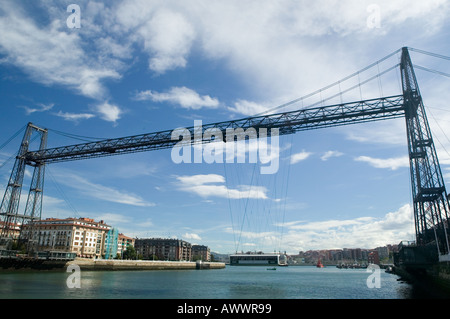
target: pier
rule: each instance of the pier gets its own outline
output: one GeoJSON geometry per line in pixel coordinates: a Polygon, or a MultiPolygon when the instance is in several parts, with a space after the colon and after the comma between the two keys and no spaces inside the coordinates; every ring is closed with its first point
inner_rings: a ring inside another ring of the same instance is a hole
{"type": "Polygon", "coordinates": [[[205,262],[200,260],[194,261],[169,261],[137,260],[103,259],[94,259],[80,258],[76,257],[74,253],[55,252],[51,251],[37,253],[33,255],[21,254],[17,251],[0,250],[0,269],[7,270],[31,269],[40,270],[52,270],[65,269],[71,265],[75,265],[79,266],[81,270],[171,270],[194,269],[218,269],[225,268],[225,263],[217,262],[205,262]]]}
{"type": "Polygon", "coordinates": [[[81,270],[99,270],[103,271],[110,270],[185,270],[194,269],[220,269],[225,268],[225,263],[217,262],[203,262],[199,261],[195,262],[185,261],[163,261],[141,260],[124,260],[86,259],[78,258],[67,263],[67,266],[74,264],[79,266],[81,270]]]}
{"type": "Polygon", "coordinates": [[[81,270],[95,271],[98,270],[102,271],[129,270],[187,270],[191,269],[195,270],[212,269],[220,269],[225,268],[225,263],[215,262],[209,262],[169,261],[132,260],[116,260],[94,259],[77,258],[73,260],[66,260],[62,259],[56,260],[41,259],[29,257],[21,258],[0,258],[0,270],[66,270],[68,266],[73,265],[79,266],[81,270]]]}

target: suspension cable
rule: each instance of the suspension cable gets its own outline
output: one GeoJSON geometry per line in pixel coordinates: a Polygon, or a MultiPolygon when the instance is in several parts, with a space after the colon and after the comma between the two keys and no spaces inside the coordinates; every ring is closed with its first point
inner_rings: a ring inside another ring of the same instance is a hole
{"type": "Polygon", "coordinates": [[[49,165],[46,166],[46,171],[50,177],[53,182],[56,189],[60,194],[63,198],[69,208],[75,213],[75,217],[81,218],[79,217],[81,217],[79,213],[75,207],[70,201],[69,199],[64,192],[61,187],[56,180],[56,179],[51,172],[49,168],[49,165]]]}
{"type": "MultiPolygon", "coordinates": [[[[322,101],[321,102],[327,101],[336,97],[340,95],[342,95],[342,93],[346,93],[371,81],[382,76],[383,75],[391,71],[399,66],[399,64],[397,64],[393,66],[376,75],[373,76],[345,90],[327,98],[322,101]]],[[[320,103],[320,102],[317,102],[307,106],[310,107],[308,108],[313,107],[320,103]]],[[[361,92],[360,90],[360,94],[363,94],[361,92]]],[[[361,101],[362,99],[362,95],[361,96],[361,101]]]]}
{"type": "Polygon", "coordinates": [[[434,53],[425,51],[423,50],[413,48],[409,47],[407,48],[411,51],[412,51],[427,55],[443,59],[448,60],[450,60],[450,57],[434,53]]]}
{"type": "Polygon", "coordinates": [[[23,131],[23,130],[28,126],[26,125],[21,128],[15,133],[5,142],[0,146],[0,150],[4,148],[7,145],[23,131]]]}
{"type": "Polygon", "coordinates": [[[80,135],[72,134],[73,133],[68,133],[53,129],[47,129],[59,135],[70,138],[87,142],[89,142],[101,140],[105,140],[107,138],[92,137],[80,135]]]}
{"type": "Polygon", "coordinates": [[[414,67],[415,68],[423,70],[429,72],[444,76],[449,77],[450,79],[450,74],[440,71],[435,70],[416,65],[413,65],[414,67]]]}
{"type": "Polygon", "coordinates": [[[382,62],[399,53],[402,49],[398,49],[390,54],[358,71],[342,79],[315,91],[304,96],[278,106],[255,115],[253,116],[260,116],[288,106],[296,103],[310,97],[329,89],[358,75],[377,65],[382,62]]]}

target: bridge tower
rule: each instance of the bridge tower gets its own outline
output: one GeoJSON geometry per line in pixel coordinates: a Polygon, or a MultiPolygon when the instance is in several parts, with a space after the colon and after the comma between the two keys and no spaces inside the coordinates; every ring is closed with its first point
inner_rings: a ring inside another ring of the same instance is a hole
{"type": "Polygon", "coordinates": [[[28,224],[32,225],[32,221],[41,219],[43,193],[45,162],[29,162],[26,158],[25,154],[29,151],[29,147],[32,141],[33,132],[40,134],[40,150],[46,149],[47,143],[47,139],[48,131],[32,124],[28,123],[10,177],[0,208],[0,220],[2,224],[0,235],[0,244],[5,245],[12,240],[18,239],[21,240],[28,240],[29,231],[23,231],[24,226],[28,224]],[[27,165],[35,168],[34,169],[24,213],[20,215],[19,210],[20,199],[25,171],[27,165]],[[20,227],[20,237],[17,239],[17,227],[20,227]]]}
{"type": "Polygon", "coordinates": [[[442,174],[427,118],[408,49],[403,47],[400,65],[405,112],[410,168],[416,236],[416,242],[418,246],[426,246],[432,250],[434,244],[440,260],[448,259],[450,255],[448,231],[448,220],[450,212],[449,203],[442,174]]]}

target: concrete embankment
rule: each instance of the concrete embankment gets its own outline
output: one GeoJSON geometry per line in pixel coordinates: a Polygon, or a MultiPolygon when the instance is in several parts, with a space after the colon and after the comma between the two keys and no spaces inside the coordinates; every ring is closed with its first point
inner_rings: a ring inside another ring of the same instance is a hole
{"type": "Polygon", "coordinates": [[[419,268],[394,267],[394,273],[404,280],[430,293],[430,295],[440,298],[444,296],[449,299],[450,295],[450,265],[447,263],[439,263],[431,266],[419,268]]]}
{"type": "Polygon", "coordinates": [[[67,263],[67,267],[72,264],[79,266],[81,270],[103,270],[101,271],[110,270],[161,270],[206,269],[218,269],[225,268],[225,264],[217,262],[195,262],[173,261],[159,261],[137,260],[106,260],[100,259],[94,260],[78,258],[67,263]]]}

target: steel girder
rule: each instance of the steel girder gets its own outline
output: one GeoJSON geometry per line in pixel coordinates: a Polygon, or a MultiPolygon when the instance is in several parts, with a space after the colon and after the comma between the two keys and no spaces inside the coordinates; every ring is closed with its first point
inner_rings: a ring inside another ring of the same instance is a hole
{"type": "Polygon", "coordinates": [[[245,130],[253,127],[258,133],[254,136],[247,136],[250,138],[259,136],[259,129],[263,128],[268,129],[266,136],[270,136],[270,129],[279,128],[279,135],[291,134],[300,131],[379,120],[404,116],[403,95],[393,96],[334,105],[294,111],[248,118],[190,127],[139,135],[105,140],[28,152],[24,155],[28,163],[52,163],[138,152],[174,147],[180,140],[177,135],[174,139],[172,133],[188,131],[191,136],[190,144],[208,143],[214,140],[205,137],[203,133],[207,130],[213,130],[220,131],[226,142],[227,130],[232,130],[234,134],[238,128],[245,130]]]}

